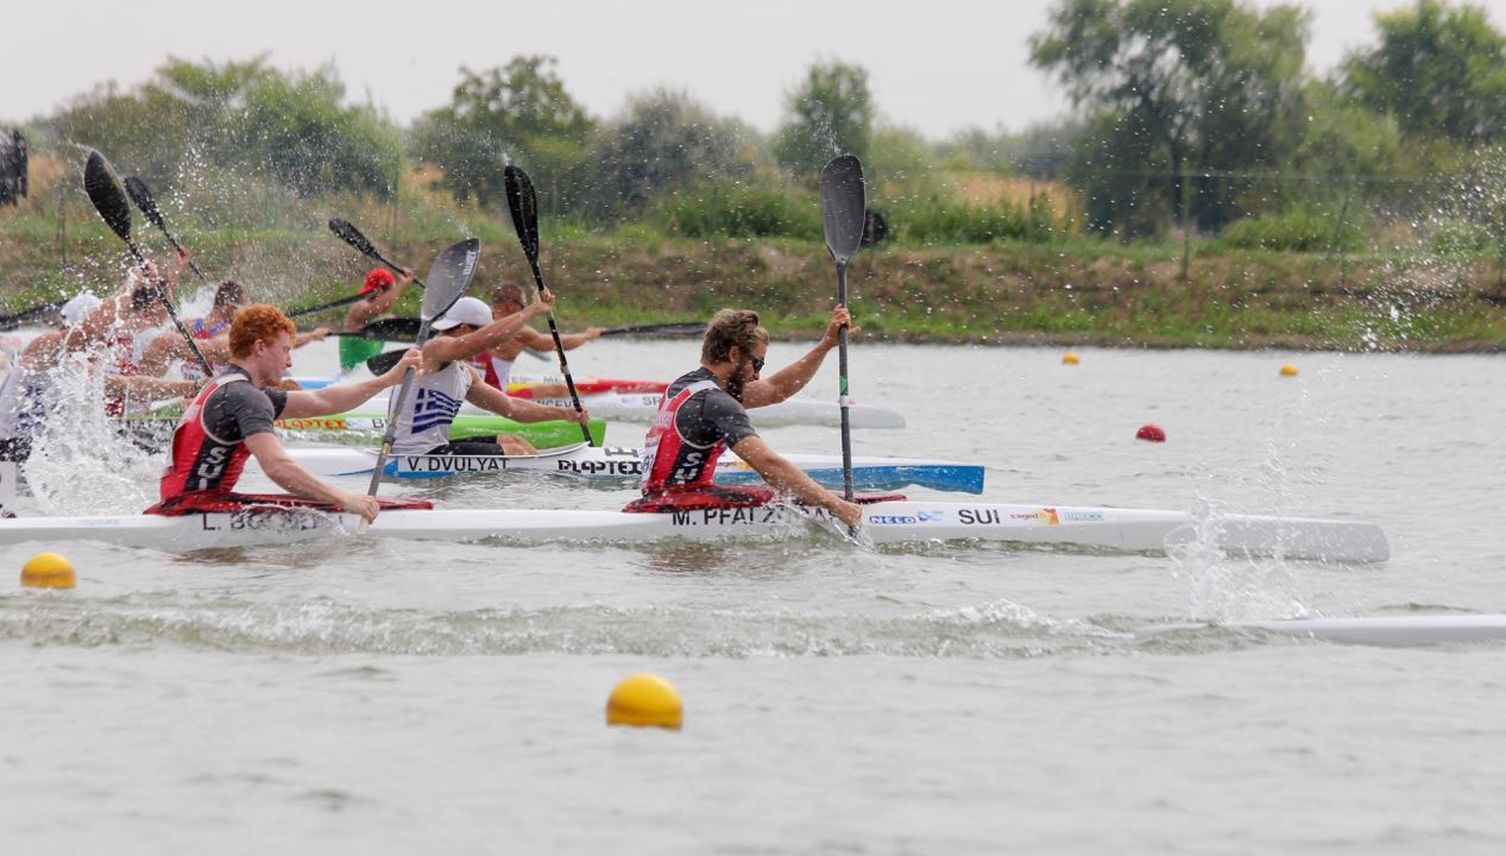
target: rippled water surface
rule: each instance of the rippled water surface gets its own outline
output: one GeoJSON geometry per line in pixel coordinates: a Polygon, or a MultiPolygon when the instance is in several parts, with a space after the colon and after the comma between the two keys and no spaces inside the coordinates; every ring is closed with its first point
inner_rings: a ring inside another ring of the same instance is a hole
{"type": "MultiPolygon", "coordinates": [[[[515,546],[352,541],[183,556],[86,544],[55,544],[80,570],[74,591],[0,589],[0,853],[335,852],[829,853],[1115,852],[1498,853],[1506,846],[1505,651],[1501,646],[1357,647],[1211,628],[1135,642],[1139,626],[1183,621],[1505,611],[1506,527],[1501,524],[1506,382],[1500,357],[1088,351],[1070,368],[1055,350],[854,346],[853,396],[904,412],[907,430],[857,432],[855,451],[982,461],[990,500],[1278,513],[1374,520],[1390,535],[1393,560],[1369,567],[1221,558],[1194,551],[1159,557],[952,545],[872,551],[817,535],[784,544],[515,546]],[[685,697],[686,727],[677,733],[604,727],[604,700],[619,678],[645,669],[668,677],[685,697]],[[1133,440],[1147,421],[1166,429],[1165,445],[1133,440]]],[[[125,451],[83,447],[52,471],[47,495],[63,511],[118,502],[126,513],[154,490],[125,451]]],[[[450,507],[618,507],[627,495],[542,478],[410,488],[450,507]]],[[[576,373],[667,378],[694,365],[696,344],[603,342],[571,354],[576,373]]],[[[837,453],[835,430],[805,427],[764,432],[776,449],[837,453]]],[[[35,547],[0,549],[0,572],[13,575],[35,547]]],[[[300,373],[328,371],[331,349],[300,355],[300,373]]],[[[608,442],[636,445],[643,426],[612,425],[608,442]]],[[[825,398],[836,388],[834,357],[813,386],[825,398]]],[[[771,366],[798,356],[804,346],[775,344],[771,366]]]]}

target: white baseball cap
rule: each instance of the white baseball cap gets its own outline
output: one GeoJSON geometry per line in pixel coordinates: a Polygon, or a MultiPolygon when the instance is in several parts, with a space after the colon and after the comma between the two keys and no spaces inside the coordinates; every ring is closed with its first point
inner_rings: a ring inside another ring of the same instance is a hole
{"type": "Polygon", "coordinates": [[[477,327],[483,327],[492,323],[493,319],[490,307],[480,299],[473,297],[461,297],[441,316],[430,325],[432,329],[438,331],[446,331],[462,324],[466,324],[477,327]]]}
{"type": "Polygon", "coordinates": [[[64,303],[60,310],[61,316],[65,325],[69,327],[76,327],[81,325],[90,313],[102,303],[101,299],[89,292],[82,292],[64,303]]]}

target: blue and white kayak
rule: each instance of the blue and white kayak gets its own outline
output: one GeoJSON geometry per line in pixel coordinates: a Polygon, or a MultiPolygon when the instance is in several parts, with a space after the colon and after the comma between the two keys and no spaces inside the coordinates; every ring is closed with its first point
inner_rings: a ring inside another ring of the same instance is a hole
{"type": "MultiPolygon", "coordinates": [[[[491,476],[520,471],[549,473],[620,487],[636,483],[643,477],[640,450],[633,448],[589,446],[580,443],[531,455],[486,456],[393,455],[384,465],[384,474],[395,479],[417,479],[462,476],[491,476]]],[[[856,455],[853,460],[854,489],[861,491],[891,491],[913,486],[942,491],[978,494],[984,490],[985,467],[948,461],[856,455]]],[[[320,477],[370,476],[378,455],[375,450],[348,445],[290,446],[288,454],[301,465],[320,477]]],[[[819,483],[836,489],[843,486],[842,460],[839,455],[795,454],[784,456],[819,483]]],[[[715,478],[721,484],[759,484],[763,479],[742,460],[729,453],[719,458],[715,478]]],[[[247,474],[257,472],[254,458],[247,463],[247,474]]]]}

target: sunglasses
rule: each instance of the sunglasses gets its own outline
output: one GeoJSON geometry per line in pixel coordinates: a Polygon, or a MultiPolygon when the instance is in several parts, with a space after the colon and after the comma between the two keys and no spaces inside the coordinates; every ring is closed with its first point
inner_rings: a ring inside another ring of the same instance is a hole
{"type": "Polygon", "coordinates": [[[750,355],[749,358],[754,368],[755,374],[761,373],[762,370],[765,364],[765,360],[759,357],[750,355]]]}

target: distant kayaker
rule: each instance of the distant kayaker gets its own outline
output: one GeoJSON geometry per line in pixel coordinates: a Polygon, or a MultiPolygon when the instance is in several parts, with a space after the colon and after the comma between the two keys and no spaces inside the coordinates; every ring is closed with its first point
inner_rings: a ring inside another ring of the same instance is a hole
{"type": "MultiPolygon", "coordinates": [[[[245,287],[236,280],[226,280],[217,287],[209,313],[203,318],[184,319],[185,326],[194,340],[194,345],[210,364],[216,376],[229,368],[230,361],[228,332],[237,310],[251,303],[245,287]]],[[[203,371],[188,344],[173,324],[168,323],[138,337],[147,340],[139,364],[140,373],[163,377],[176,363],[178,375],[188,379],[204,380],[203,371]]],[[[320,327],[313,330],[295,334],[292,345],[295,350],[312,342],[321,341],[330,334],[329,327],[320,327]]],[[[282,383],[284,388],[299,388],[289,380],[282,383]]]]}
{"type": "Polygon", "coordinates": [[[238,311],[229,331],[231,368],[208,383],[187,407],[175,431],[168,466],[160,482],[162,500],[147,513],[178,514],[221,509],[240,500],[232,492],[249,456],[254,455],[264,474],[294,496],[338,506],[369,521],[376,517],[379,503],[372,497],[343,490],[319,480],[287,455],[273,427],[276,418],[306,418],[346,411],[401,380],[408,366],[417,366],[421,353],[413,349],[387,373],[374,378],[312,390],[285,391],[276,387],[291,362],[291,346],[296,327],[278,308],[263,304],[245,307],[238,311]]]}
{"type": "MultiPolygon", "coordinates": [[[[537,351],[554,351],[553,337],[524,324],[514,337],[476,356],[477,365],[487,385],[506,392],[513,363],[525,349],[537,351]]],[[[516,283],[504,282],[492,291],[490,308],[493,319],[499,320],[524,311],[529,305],[526,288],[516,283]]],[[[567,351],[598,339],[605,328],[590,327],[581,333],[560,334],[561,346],[567,351]]],[[[566,385],[562,383],[555,385],[534,385],[532,396],[542,398],[567,396],[568,392],[566,385]]]]}
{"type": "MultiPolygon", "coordinates": [[[[369,297],[351,305],[346,315],[343,328],[344,332],[356,332],[391,310],[403,292],[414,280],[414,273],[405,267],[397,277],[385,268],[373,268],[367,275],[360,293],[369,297]]],[[[384,345],[383,341],[363,339],[355,336],[342,336],[339,341],[339,357],[342,370],[349,370],[382,352],[384,345]]]]}
{"type": "Polygon", "coordinates": [[[472,362],[474,357],[517,335],[533,317],[548,311],[555,301],[552,293],[546,290],[539,300],[522,310],[494,321],[489,306],[477,298],[463,297],[431,325],[438,334],[423,346],[423,370],[410,394],[408,406],[398,419],[394,451],[400,454],[417,454],[474,456],[536,454],[538,450],[520,436],[504,435],[450,441],[449,431],[463,401],[520,422],[535,422],[558,419],[585,425],[589,414],[566,407],[544,405],[509,396],[483,382],[472,362]]]}
{"type": "Polygon", "coordinates": [[[766,379],[760,378],[770,339],[756,311],[723,309],[711,319],[703,340],[701,367],[676,379],[668,387],[644,443],[642,496],[623,510],[648,512],[690,508],[738,507],[764,504],[774,496],[767,488],[714,485],[716,462],[727,448],[753,468],[776,491],[787,493],[810,505],[825,508],[851,527],[860,524],[862,514],[859,506],[818,485],[810,476],[770,448],[752,427],[746,409],[774,404],[789,398],[809,383],[828,352],[837,346],[840,328],[851,323],[847,309],[840,305],[834,309],[822,339],[803,357],[766,379]]]}

